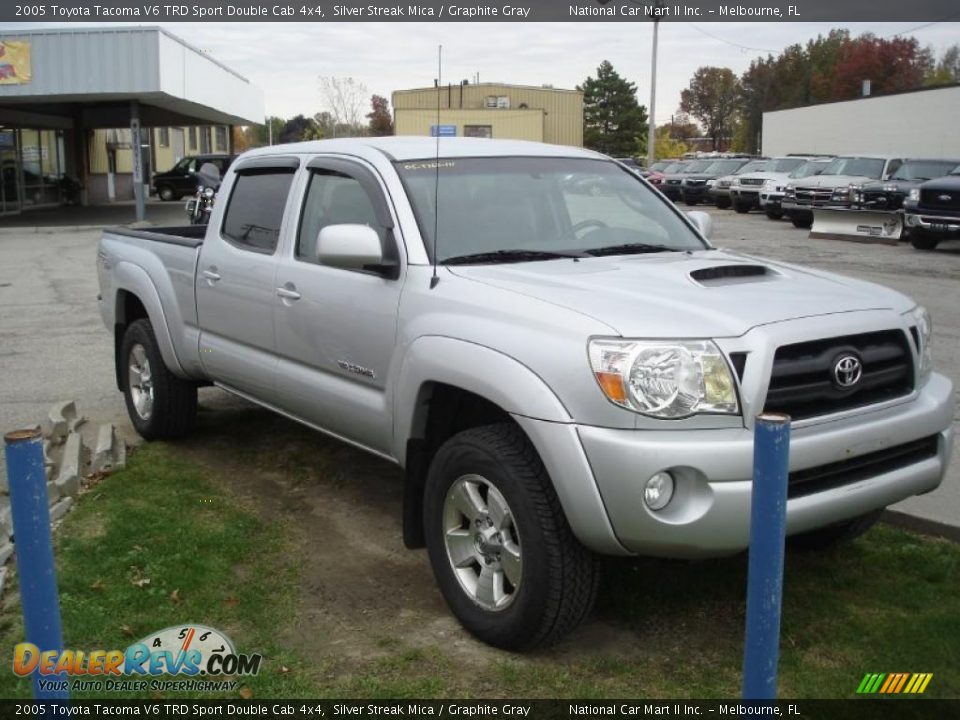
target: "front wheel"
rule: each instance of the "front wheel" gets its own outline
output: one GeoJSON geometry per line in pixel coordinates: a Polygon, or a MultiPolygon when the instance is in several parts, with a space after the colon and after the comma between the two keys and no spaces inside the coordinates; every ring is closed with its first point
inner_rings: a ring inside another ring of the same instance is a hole
{"type": "Polygon", "coordinates": [[[791,216],[790,219],[794,227],[800,229],[809,229],[812,225],[812,219],[810,219],[805,216],[791,216]]]}
{"type": "Polygon", "coordinates": [[[690,197],[684,197],[683,200],[686,205],[691,206],[695,206],[699,204],[699,199],[690,197]]]}
{"type": "Polygon", "coordinates": [[[176,195],[172,187],[164,185],[158,188],[158,195],[161,200],[166,201],[172,201],[176,199],[176,195]]]}
{"type": "Polygon", "coordinates": [[[910,241],[913,247],[920,250],[929,251],[935,250],[939,243],[939,239],[935,237],[930,236],[920,229],[914,228],[910,235],[910,241]]]}
{"type": "Polygon", "coordinates": [[[124,364],[119,368],[129,417],[139,435],[148,440],[182,437],[191,431],[196,420],[197,400],[197,385],[174,376],[165,365],[149,319],[140,319],[131,324],[125,332],[122,343],[120,358],[124,364]]]}
{"type": "Polygon", "coordinates": [[[596,560],[573,536],[546,470],[531,443],[517,426],[506,423],[468,429],[452,437],[438,450],[431,463],[425,488],[424,523],[427,547],[434,575],[451,611],[468,631],[487,644],[510,650],[521,650],[554,643],[582,622],[592,608],[599,576],[596,560]]]}
{"type": "Polygon", "coordinates": [[[734,201],[733,204],[733,208],[737,214],[744,214],[748,213],[752,209],[750,204],[741,202],[734,201]]]}
{"type": "Polygon", "coordinates": [[[768,208],[764,211],[767,217],[772,220],[780,220],[783,216],[782,210],[768,208]]]}
{"type": "Polygon", "coordinates": [[[723,197],[717,197],[715,200],[715,207],[719,209],[727,209],[731,206],[731,201],[727,198],[723,197]]]}

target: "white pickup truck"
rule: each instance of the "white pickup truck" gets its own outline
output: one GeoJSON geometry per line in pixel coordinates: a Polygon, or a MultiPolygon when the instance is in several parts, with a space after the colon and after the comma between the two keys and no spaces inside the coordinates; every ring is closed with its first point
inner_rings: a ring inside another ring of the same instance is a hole
{"type": "Polygon", "coordinates": [[[194,427],[198,386],[211,383],[405,467],[404,540],[409,547],[427,546],[435,577],[451,609],[466,628],[490,644],[517,650],[556,640],[587,616],[598,584],[596,554],[690,557],[738,553],[748,542],[754,417],[763,410],[789,413],[793,420],[786,530],[797,541],[814,547],[863,532],[884,506],[938,487],[950,455],[954,402],[951,382],[931,369],[931,323],[926,311],[904,295],[873,284],[715,249],[708,243],[709,215],[681,212],[649,184],[610,158],[574,148],[481,139],[442,139],[398,137],[334,140],[264,148],[243,154],[228,170],[207,228],[105,231],[98,250],[101,314],[115,338],[116,374],[134,426],[146,439],[184,436],[194,427]]]}

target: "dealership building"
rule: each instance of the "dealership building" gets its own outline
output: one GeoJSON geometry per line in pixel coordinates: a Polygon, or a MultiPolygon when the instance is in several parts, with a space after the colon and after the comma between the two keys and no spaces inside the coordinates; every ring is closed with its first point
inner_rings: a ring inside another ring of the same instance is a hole
{"type": "Polygon", "coordinates": [[[238,73],[160,27],[125,28],[0,31],[0,215],[67,203],[92,204],[136,197],[140,202],[145,197],[151,172],[168,169],[184,154],[231,151],[232,126],[264,122],[263,92],[238,73]]]}
{"type": "Polygon", "coordinates": [[[764,113],[762,125],[762,153],[770,157],[793,153],[826,154],[877,154],[919,158],[960,158],[960,133],[956,132],[960,112],[960,83],[884,95],[870,95],[853,100],[827,103],[764,113]]]}
{"type": "Polygon", "coordinates": [[[477,137],[526,140],[573,146],[583,146],[583,92],[578,90],[557,89],[550,86],[535,87],[494,83],[471,83],[465,81],[459,84],[395,91],[392,95],[396,135],[429,135],[477,137]]]}

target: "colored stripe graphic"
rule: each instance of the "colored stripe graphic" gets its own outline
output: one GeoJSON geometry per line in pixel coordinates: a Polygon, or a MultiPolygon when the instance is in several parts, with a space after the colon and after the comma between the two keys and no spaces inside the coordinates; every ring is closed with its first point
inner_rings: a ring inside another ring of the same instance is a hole
{"type": "Polygon", "coordinates": [[[934,673],[866,673],[855,691],[859,694],[920,694],[924,693],[934,673]]]}

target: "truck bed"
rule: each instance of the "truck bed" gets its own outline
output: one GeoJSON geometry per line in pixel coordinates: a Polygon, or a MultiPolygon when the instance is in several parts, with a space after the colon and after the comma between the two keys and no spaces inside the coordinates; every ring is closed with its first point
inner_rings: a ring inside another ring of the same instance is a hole
{"type": "Polygon", "coordinates": [[[186,225],[180,226],[159,227],[146,229],[137,229],[120,226],[105,228],[105,232],[115,235],[125,236],[195,248],[199,247],[203,242],[207,227],[206,225],[186,225]]]}

